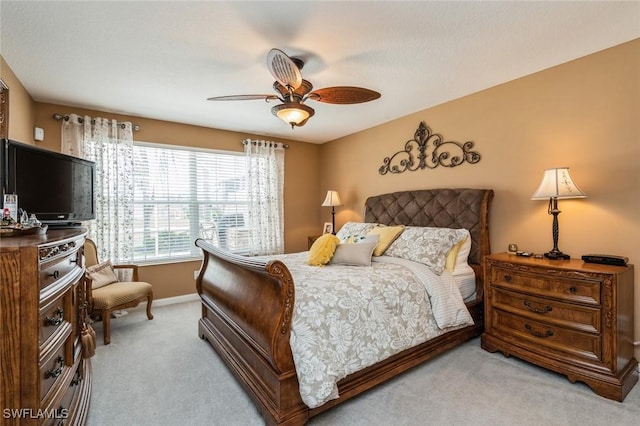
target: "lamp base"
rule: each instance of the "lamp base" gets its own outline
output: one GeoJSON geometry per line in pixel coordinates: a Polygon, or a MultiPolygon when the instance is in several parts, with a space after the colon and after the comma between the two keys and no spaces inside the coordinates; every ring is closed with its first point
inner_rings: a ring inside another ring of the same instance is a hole
{"type": "Polygon", "coordinates": [[[560,251],[556,251],[552,250],[552,251],[545,253],[544,252],[544,257],[553,260],[566,260],[570,259],[570,255],[564,253],[560,251]]]}

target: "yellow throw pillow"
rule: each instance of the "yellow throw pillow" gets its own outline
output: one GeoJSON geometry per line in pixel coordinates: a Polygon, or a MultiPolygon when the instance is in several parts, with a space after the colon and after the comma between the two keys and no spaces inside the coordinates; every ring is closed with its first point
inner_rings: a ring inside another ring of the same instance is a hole
{"type": "Polygon", "coordinates": [[[466,241],[468,237],[465,237],[453,246],[447,255],[445,263],[445,267],[449,272],[453,272],[455,268],[457,256],[459,251],[463,245],[466,241]]]}
{"type": "Polygon", "coordinates": [[[309,250],[307,261],[309,265],[316,266],[326,265],[332,258],[339,242],[339,239],[334,235],[329,233],[320,237],[314,242],[309,250]]]}
{"type": "Polygon", "coordinates": [[[369,231],[367,235],[378,235],[379,237],[378,243],[374,250],[373,255],[376,256],[381,256],[402,232],[404,229],[404,225],[399,225],[397,226],[380,226],[376,227],[369,231]]]}

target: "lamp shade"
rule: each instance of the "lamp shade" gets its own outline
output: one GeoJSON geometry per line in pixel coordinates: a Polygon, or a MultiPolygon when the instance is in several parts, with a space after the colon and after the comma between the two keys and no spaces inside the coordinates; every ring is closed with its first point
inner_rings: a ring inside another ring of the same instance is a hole
{"type": "Polygon", "coordinates": [[[343,205],[339,195],[337,191],[333,190],[328,190],[325,199],[322,204],[322,206],[339,206],[343,205]]]}
{"type": "Polygon", "coordinates": [[[547,200],[551,198],[561,199],[578,198],[585,198],[586,194],[581,190],[577,186],[572,180],[568,167],[562,167],[558,168],[548,169],[545,171],[540,185],[531,198],[533,200],[547,200]]]}
{"type": "Polygon", "coordinates": [[[291,126],[303,126],[309,118],[314,115],[314,110],[311,108],[301,103],[292,102],[289,102],[274,106],[271,110],[273,114],[291,126]]]}

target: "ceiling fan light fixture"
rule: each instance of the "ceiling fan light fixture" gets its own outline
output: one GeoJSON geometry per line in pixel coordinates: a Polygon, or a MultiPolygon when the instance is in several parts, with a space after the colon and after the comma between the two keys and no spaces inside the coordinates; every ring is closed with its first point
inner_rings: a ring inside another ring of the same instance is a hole
{"type": "Polygon", "coordinates": [[[314,115],[315,112],[312,108],[300,103],[284,103],[271,108],[272,113],[285,122],[291,125],[291,127],[304,125],[309,118],[314,115]]]}

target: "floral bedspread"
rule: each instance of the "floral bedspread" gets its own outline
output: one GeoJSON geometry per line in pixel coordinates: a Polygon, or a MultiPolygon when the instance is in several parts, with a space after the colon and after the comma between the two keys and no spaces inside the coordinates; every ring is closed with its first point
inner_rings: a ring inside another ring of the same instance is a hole
{"type": "Polygon", "coordinates": [[[283,261],[291,271],[295,285],[295,301],[290,342],[299,382],[302,401],[312,409],[338,397],[337,382],[348,375],[455,328],[474,323],[453,280],[443,274],[444,279],[436,275],[423,265],[399,259],[380,257],[370,266],[355,266],[329,265],[322,267],[306,265],[306,253],[273,256],[283,261]],[[436,308],[442,318],[435,319],[430,299],[439,304],[455,303],[457,293],[458,303],[453,309],[436,308]]]}

